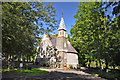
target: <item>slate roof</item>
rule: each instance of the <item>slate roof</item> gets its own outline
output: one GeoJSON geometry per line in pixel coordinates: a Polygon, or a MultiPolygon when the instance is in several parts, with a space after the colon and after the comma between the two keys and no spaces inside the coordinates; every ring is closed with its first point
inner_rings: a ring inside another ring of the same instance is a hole
{"type": "MultiPolygon", "coordinates": [[[[56,37],[55,37],[52,35],[46,33],[44,33],[48,35],[48,37],[52,43],[53,46],[56,47],[56,37]]],[[[40,48],[42,45],[42,40],[39,45],[40,48]]]]}
{"type": "Polygon", "coordinates": [[[47,34],[49,35],[49,39],[50,39],[54,47],[56,48],[56,37],[52,35],[47,34]]]}
{"type": "MultiPolygon", "coordinates": [[[[67,52],[70,53],[70,52],[73,53],[78,53],[74,48],[68,40],[67,43],[68,46],[67,47],[67,52]]],[[[54,36],[49,34],[47,34],[52,43],[53,47],[56,48],[56,39],[58,39],[54,36]]],[[[40,42],[39,47],[42,46],[40,42]]]]}
{"type": "Polygon", "coordinates": [[[66,47],[68,47],[68,51],[67,52],[79,53],[74,49],[74,48],[68,40],[67,42],[68,46],[66,47]]]}

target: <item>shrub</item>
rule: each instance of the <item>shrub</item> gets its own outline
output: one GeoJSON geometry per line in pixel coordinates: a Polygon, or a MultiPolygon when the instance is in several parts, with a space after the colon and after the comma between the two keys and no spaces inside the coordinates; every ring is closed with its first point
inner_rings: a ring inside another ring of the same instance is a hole
{"type": "Polygon", "coordinates": [[[81,67],[81,65],[79,63],[77,66],[77,69],[80,69],[81,67]]]}
{"type": "Polygon", "coordinates": [[[50,67],[50,64],[48,63],[46,63],[46,67],[50,67]]]}
{"type": "Polygon", "coordinates": [[[67,69],[70,69],[70,66],[67,66],[67,69]]]}
{"type": "Polygon", "coordinates": [[[48,63],[43,63],[43,66],[46,67],[50,67],[50,64],[48,63]]]}
{"type": "Polygon", "coordinates": [[[70,65],[70,69],[73,69],[73,67],[74,66],[70,65]]]}
{"type": "Polygon", "coordinates": [[[67,66],[67,69],[73,69],[73,67],[74,66],[71,65],[67,66]]]}

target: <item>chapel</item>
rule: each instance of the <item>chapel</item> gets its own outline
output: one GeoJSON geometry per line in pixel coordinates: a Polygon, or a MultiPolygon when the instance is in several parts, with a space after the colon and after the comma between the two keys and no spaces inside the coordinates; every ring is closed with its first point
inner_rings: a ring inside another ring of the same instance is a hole
{"type": "Polygon", "coordinates": [[[40,64],[50,64],[51,67],[58,68],[63,68],[69,66],[73,66],[71,67],[77,68],[78,64],[78,53],[68,40],[67,37],[68,37],[67,34],[65,25],[63,17],[62,17],[59,25],[58,32],[58,34],[56,38],[55,36],[45,33],[44,33],[43,37],[38,47],[37,48],[36,62],[38,62],[40,64]]]}

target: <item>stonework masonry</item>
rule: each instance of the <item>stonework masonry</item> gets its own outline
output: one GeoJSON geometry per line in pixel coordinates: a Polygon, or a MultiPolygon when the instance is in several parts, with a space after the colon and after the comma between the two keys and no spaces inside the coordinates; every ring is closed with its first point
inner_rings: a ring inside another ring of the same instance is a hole
{"type": "Polygon", "coordinates": [[[56,37],[46,33],[44,34],[39,46],[37,48],[36,62],[40,64],[50,64],[51,67],[58,68],[63,68],[68,66],[72,66],[76,68],[77,68],[78,62],[78,57],[77,53],[78,53],[72,46],[69,41],[68,42],[66,30],[63,17],[62,16],[61,20],[58,30],[58,36],[56,37]]]}

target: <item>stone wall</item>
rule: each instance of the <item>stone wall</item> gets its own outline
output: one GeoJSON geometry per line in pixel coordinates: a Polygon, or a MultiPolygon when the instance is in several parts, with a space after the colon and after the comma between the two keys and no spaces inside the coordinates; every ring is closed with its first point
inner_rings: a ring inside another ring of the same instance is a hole
{"type": "Polygon", "coordinates": [[[78,55],[73,53],[67,53],[67,66],[71,65],[76,68],[77,68],[78,62],[78,55]]]}

